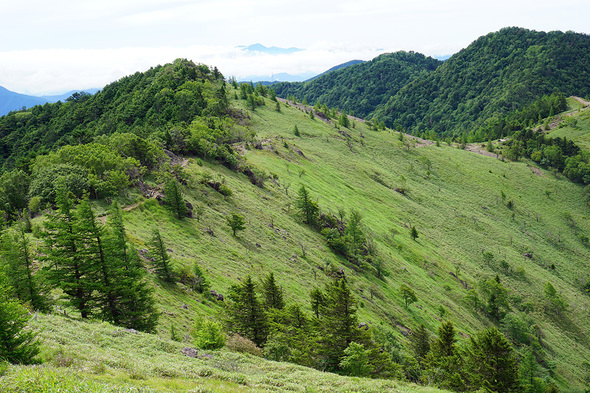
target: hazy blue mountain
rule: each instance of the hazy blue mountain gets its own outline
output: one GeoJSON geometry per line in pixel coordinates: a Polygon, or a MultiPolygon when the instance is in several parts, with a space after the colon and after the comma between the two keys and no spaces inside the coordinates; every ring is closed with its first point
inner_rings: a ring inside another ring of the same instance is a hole
{"type": "Polygon", "coordinates": [[[0,86],[0,116],[4,115],[14,110],[20,109],[24,107],[31,107],[36,105],[43,104],[48,101],[40,97],[31,96],[17,93],[0,86]]]}
{"type": "MultiPolygon", "coordinates": [[[[76,91],[83,91],[81,90],[74,90],[60,95],[44,96],[34,96],[17,93],[0,86],[0,116],[5,115],[12,111],[22,109],[23,107],[30,108],[36,105],[42,105],[48,102],[52,103],[59,101],[64,101],[76,91]]],[[[99,89],[93,88],[94,89],[82,90],[88,93],[92,94],[96,93],[99,89]]]]}
{"type": "Polygon", "coordinates": [[[269,75],[251,75],[241,78],[240,78],[239,82],[264,82],[267,84],[278,82],[303,82],[312,78],[317,74],[309,72],[305,73],[299,74],[280,73],[269,75]]]}
{"type": "Polygon", "coordinates": [[[247,46],[239,46],[237,47],[250,52],[258,52],[276,55],[281,54],[290,54],[296,52],[304,50],[302,49],[293,47],[289,48],[282,48],[273,46],[267,47],[259,43],[258,43],[247,46]]]}

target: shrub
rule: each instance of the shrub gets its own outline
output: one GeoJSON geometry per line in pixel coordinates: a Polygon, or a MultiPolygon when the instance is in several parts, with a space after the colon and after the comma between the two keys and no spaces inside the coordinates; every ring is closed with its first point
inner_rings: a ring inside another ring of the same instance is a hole
{"type": "Polygon", "coordinates": [[[237,334],[233,334],[235,335],[230,336],[226,344],[227,348],[233,351],[243,353],[247,353],[255,356],[262,357],[263,353],[262,349],[257,346],[254,342],[237,334]]]}
{"type": "Polygon", "coordinates": [[[197,320],[195,327],[192,333],[195,346],[201,349],[210,350],[220,349],[226,345],[226,337],[223,331],[221,324],[215,321],[207,319],[203,320],[197,320]]]}

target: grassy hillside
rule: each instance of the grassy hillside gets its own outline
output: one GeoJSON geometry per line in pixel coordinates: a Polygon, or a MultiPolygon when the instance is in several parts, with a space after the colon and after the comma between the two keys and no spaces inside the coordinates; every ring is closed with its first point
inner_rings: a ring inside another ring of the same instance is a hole
{"type": "Polygon", "coordinates": [[[553,127],[547,134],[551,137],[564,137],[575,142],[579,146],[586,150],[590,150],[590,112],[588,108],[589,103],[587,101],[580,99],[575,99],[569,98],[568,103],[572,109],[561,116],[553,123],[553,127]]]}
{"type": "Polygon", "coordinates": [[[354,391],[365,392],[419,393],[441,392],[436,389],[395,381],[377,380],[338,376],[291,364],[267,361],[255,356],[226,351],[199,351],[197,358],[187,357],[181,351],[187,344],[171,341],[167,337],[130,331],[104,323],[89,323],[57,315],[42,315],[31,325],[40,330],[44,345],[43,357],[46,362],[41,366],[10,366],[0,374],[0,390],[4,393],[102,392],[119,393],[198,392],[202,393],[245,392],[347,392],[354,391]]]}
{"type": "MultiPolygon", "coordinates": [[[[589,236],[588,208],[582,186],[523,162],[507,162],[445,145],[440,146],[389,131],[373,131],[356,120],[349,129],[339,129],[292,106],[280,104],[280,113],[268,98],[252,112],[245,100],[231,99],[230,104],[243,110],[242,126],[256,133],[254,140],[232,145],[234,150],[269,176],[261,188],[254,186],[246,176],[195,156],[182,162],[189,181],[183,189],[186,201],[202,209],[202,217],[180,220],[155,200],[131,189],[120,201],[126,205],[124,219],[131,242],[143,253],[153,229],[160,229],[177,269],[199,263],[216,292],[227,295],[229,287],[250,275],[258,281],[271,271],[285,291],[287,303],[299,303],[309,313],[309,292],[330,280],[330,274],[342,270],[352,288],[359,305],[359,321],[366,322],[377,337],[392,333],[400,355],[411,355],[407,334],[423,323],[433,335],[442,321],[451,319],[459,333],[461,347],[478,331],[494,323],[473,303],[473,293],[483,302],[482,283],[497,276],[507,290],[510,310],[499,328],[514,340],[518,352],[523,354],[529,341],[538,342],[539,376],[557,382],[564,390],[579,391],[586,385],[590,371],[590,344],[588,335],[590,298],[582,289],[590,277],[588,265],[590,250],[582,235],[589,236]],[[301,222],[294,206],[297,191],[304,184],[323,212],[360,211],[365,232],[376,247],[386,276],[379,278],[371,264],[361,269],[333,253],[321,234],[301,222]],[[544,292],[549,282],[568,305],[559,315],[554,312],[544,292]],[[234,211],[246,217],[246,229],[233,237],[225,217],[234,211]],[[233,196],[223,196],[200,180],[211,177],[231,188],[233,196]],[[398,289],[404,283],[414,290],[419,300],[406,308],[398,289]],[[416,227],[420,236],[412,241],[409,228],[416,227]]],[[[47,368],[11,367],[1,381],[21,389],[32,377],[34,386],[49,385],[58,378],[74,385],[81,374],[92,390],[125,391],[129,385],[164,391],[188,391],[196,381],[204,383],[203,391],[235,391],[238,384],[247,390],[291,387],[297,391],[382,391],[388,388],[415,391],[420,388],[390,382],[339,378],[289,365],[269,363],[223,351],[212,355],[223,365],[211,366],[202,358],[196,366],[177,353],[181,346],[168,340],[172,325],[181,337],[187,336],[196,319],[205,316],[224,319],[223,303],[192,292],[181,284],[167,286],[152,277],[161,316],[157,335],[130,336],[106,324],[80,322],[72,309],[59,309],[72,317],[40,316],[47,368]],[[292,371],[302,379],[283,378],[292,371]]],[[[108,208],[105,201],[96,201],[93,206],[103,216],[108,208]]],[[[159,187],[155,177],[146,179],[148,186],[159,187]]],[[[145,260],[149,272],[153,267],[145,260]]],[[[37,226],[43,218],[34,219],[37,226]]]]}

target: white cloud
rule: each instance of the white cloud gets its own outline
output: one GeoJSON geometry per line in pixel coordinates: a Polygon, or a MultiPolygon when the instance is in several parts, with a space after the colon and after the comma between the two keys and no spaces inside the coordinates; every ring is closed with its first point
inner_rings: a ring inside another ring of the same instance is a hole
{"type": "Polygon", "coordinates": [[[581,3],[577,0],[562,0],[556,8],[554,0],[444,0],[409,1],[405,0],[300,0],[296,2],[278,2],[274,0],[105,0],[97,1],[75,0],[30,0],[16,1],[0,0],[1,13],[0,36],[12,38],[0,41],[0,85],[19,92],[42,93],[101,86],[125,75],[182,57],[216,66],[226,75],[244,76],[258,74],[313,72],[318,73],[340,63],[354,59],[367,60],[380,53],[373,48],[382,48],[386,51],[411,50],[431,55],[451,54],[466,46],[480,36],[507,26],[519,26],[539,30],[571,30],[588,33],[587,16],[590,12],[590,3],[581,3]],[[236,45],[249,45],[258,42],[270,46],[307,48],[302,53],[278,56],[248,56],[236,49],[236,45]]]}
{"type": "Polygon", "coordinates": [[[187,58],[196,62],[218,67],[224,75],[240,78],[250,75],[270,75],[283,72],[295,74],[307,72],[320,73],[338,64],[354,59],[368,60],[379,54],[377,50],[358,47],[350,49],[341,43],[332,44],[324,42],[317,44],[306,50],[286,55],[259,54],[253,55],[237,47],[219,46],[195,46],[183,48],[166,47],[154,48],[130,48],[83,50],[68,49],[16,51],[0,53],[0,85],[17,92],[36,95],[53,94],[75,89],[100,87],[138,71],[144,71],[155,65],[168,63],[179,57],[187,58]]]}

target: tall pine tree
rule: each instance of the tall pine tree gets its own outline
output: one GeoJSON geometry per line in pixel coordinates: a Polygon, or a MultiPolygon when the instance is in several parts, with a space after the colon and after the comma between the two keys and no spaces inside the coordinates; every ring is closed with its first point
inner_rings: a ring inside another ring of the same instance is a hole
{"type": "Polygon", "coordinates": [[[330,371],[336,371],[340,370],[340,362],[345,354],[344,352],[351,342],[360,340],[360,332],[356,312],[356,302],[345,279],[339,279],[331,282],[326,285],[325,292],[325,303],[321,310],[321,327],[324,339],[321,345],[320,352],[324,358],[325,368],[330,371]]]}
{"type": "Polygon", "coordinates": [[[126,242],[126,234],[123,222],[121,209],[114,201],[110,209],[107,221],[107,234],[106,241],[108,245],[109,256],[113,261],[113,269],[117,279],[117,290],[119,313],[119,325],[150,333],[154,331],[159,315],[155,307],[155,301],[153,297],[153,291],[145,280],[145,273],[136,250],[126,242]]]}
{"type": "Polygon", "coordinates": [[[176,179],[172,179],[166,182],[164,191],[166,196],[166,200],[165,201],[167,205],[175,214],[178,219],[182,219],[186,217],[187,213],[187,207],[180,189],[180,187],[176,179]]]}
{"type": "Polygon", "coordinates": [[[0,253],[2,257],[5,272],[10,284],[14,290],[15,294],[21,302],[29,304],[33,309],[45,312],[49,308],[47,299],[44,294],[42,281],[39,277],[38,272],[34,266],[35,255],[26,232],[25,225],[21,222],[17,222],[11,229],[2,235],[0,253]]]}
{"type": "Polygon", "coordinates": [[[154,261],[155,269],[157,275],[164,281],[168,283],[174,283],[174,276],[171,264],[171,261],[166,249],[164,242],[158,229],[155,229],[152,233],[152,237],[149,244],[150,248],[151,248],[150,253],[154,261]]]}
{"type": "Polygon", "coordinates": [[[266,341],[268,333],[268,320],[256,293],[256,285],[249,275],[242,285],[235,285],[230,288],[229,297],[230,301],[228,309],[231,328],[236,332],[251,340],[259,346],[263,346],[266,341]]]}
{"type": "Polygon", "coordinates": [[[79,311],[82,318],[88,318],[92,315],[94,301],[93,292],[95,278],[92,273],[92,265],[89,260],[79,257],[79,237],[77,231],[78,219],[73,210],[73,199],[66,194],[65,187],[58,186],[56,199],[58,210],[48,215],[44,225],[45,230],[43,234],[45,247],[45,258],[51,268],[50,281],[56,286],[63,290],[69,303],[79,311]]]}
{"type": "Polygon", "coordinates": [[[271,308],[279,310],[283,309],[285,307],[285,303],[283,299],[283,292],[282,288],[278,285],[276,283],[273,272],[270,272],[265,278],[262,282],[263,297],[263,301],[266,308],[269,309],[271,308]]]}
{"type": "Polygon", "coordinates": [[[519,390],[520,386],[518,378],[518,370],[516,356],[510,344],[503,334],[493,327],[479,332],[475,338],[472,337],[470,345],[467,351],[468,359],[467,365],[469,369],[470,383],[473,390],[484,388],[488,390],[500,393],[511,392],[519,390]]]}

